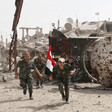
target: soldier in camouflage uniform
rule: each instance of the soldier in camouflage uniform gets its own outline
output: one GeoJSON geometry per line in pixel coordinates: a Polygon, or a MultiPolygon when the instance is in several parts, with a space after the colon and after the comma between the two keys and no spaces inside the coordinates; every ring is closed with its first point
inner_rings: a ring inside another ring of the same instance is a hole
{"type": "Polygon", "coordinates": [[[36,70],[34,71],[37,72],[37,73],[41,79],[42,76],[38,70],[35,66],[33,62],[31,60],[30,62],[30,57],[29,53],[25,53],[24,56],[24,58],[22,59],[16,64],[15,69],[15,79],[19,78],[18,77],[17,70],[17,68],[20,68],[19,73],[20,84],[23,89],[23,93],[26,94],[27,90],[27,86],[28,86],[29,92],[29,97],[32,101],[33,100],[32,95],[32,91],[33,93],[32,88],[32,80],[31,69],[32,69],[36,70]]]}
{"type": "Polygon", "coordinates": [[[64,101],[65,99],[68,104],[69,102],[69,85],[70,75],[73,75],[75,73],[75,69],[74,71],[70,71],[70,65],[66,63],[65,64],[65,59],[63,58],[59,58],[58,63],[58,64],[54,66],[53,71],[53,75],[56,75],[56,80],[57,78],[59,90],[62,96],[62,98],[64,101]],[[63,85],[65,89],[65,94],[64,92],[63,85]]]}
{"type": "MultiPolygon", "coordinates": [[[[69,63],[71,67],[70,66],[70,70],[72,70],[76,69],[76,65],[75,64],[77,63],[74,63],[74,58],[73,57],[69,57],[68,61],[68,65],[69,63]]],[[[75,75],[74,73],[71,77],[71,80],[70,80],[73,84],[75,79],[75,75]]],[[[75,71],[75,73],[76,73],[76,72],[75,71]]]]}
{"type": "MultiPolygon", "coordinates": [[[[47,65],[45,64],[45,59],[42,57],[42,54],[40,52],[37,54],[37,58],[34,59],[34,63],[38,69],[40,73],[42,74],[42,76],[44,76],[44,71],[45,71],[45,65],[47,65]]],[[[40,78],[38,75],[36,75],[36,84],[37,84],[37,88],[39,88],[40,86],[43,87],[42,83],[43,84],[43,78],[40,78]]],[[[37,74],[37,73],[36,73],[37,74]]]]}

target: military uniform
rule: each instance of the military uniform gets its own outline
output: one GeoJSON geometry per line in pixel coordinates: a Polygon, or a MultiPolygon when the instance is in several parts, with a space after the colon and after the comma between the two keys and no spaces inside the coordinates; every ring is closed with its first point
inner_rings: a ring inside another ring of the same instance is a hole
{"type": "Polygon", "coordinates": [[[55,73],[56,77],[56,80],[57,78],[59,90],[62,95],[62,99],[63,98],[65,97],[67,102],[69,98],[69,87],[70,73],[70,65],[66,63],[65,64],[63,69],[60,69],[59,65],[58,64],[54,66],[53,71],[53,76],[55,73]],[[63,85],[65,89],[65,94],[64,96],[64,92],[63,85]]]}
{"type": "Polygon", "coordinates": [[[32,78],[31,69],[37,69],[33,62],[31,61],[30,61],[27,63],[25,59],[21,59],[16,65],[15,67],[18,68],[20,68],[19,73],[20,84],[24,91],[23,90],[24,94],[26,94],[27,86],[28,86],[30,97],[32,97],[32,91],[33,93],[32,88],[33,88],[32,85],[32,81],[31,76],[32,78]]]}
{"type": "MultiPolygon", "coordinates": [[[[45,63],[45,60],[43,58],[39,59],[40,58],[35,58],[34,60],[34,64],[35,64],[39,71],[42,75],[44,77],[45,64],[42,63],[43,61],[45,63]]],[[[35,73],[36,77],[36,82],[38,87],[39,85],[39,80],[40,82],[41,87],[43,83],[43,78],[41,78],[36,74],[38,73],[35,73]]]]}
{"type": "MultiPolygon", "coordinates": [[[[75,63],[73,62],[71,63],[69,63],[71,67],[70,68],[71,72],[72,71],[75,69],[76,69],[75,63]]],[[[75,77],[75,73],[71,76],[71,80],[69,80],[73,83],[74,83],[75,77]]]]}

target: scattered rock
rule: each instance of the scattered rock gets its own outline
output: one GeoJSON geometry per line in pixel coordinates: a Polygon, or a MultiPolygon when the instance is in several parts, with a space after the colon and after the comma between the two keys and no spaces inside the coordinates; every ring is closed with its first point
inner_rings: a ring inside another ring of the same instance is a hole
{"type": "Polygon", "coordinates": [[[4,79],[4,75],[2,78],[3,82],[7,82],[5,78],[4,79]]]}

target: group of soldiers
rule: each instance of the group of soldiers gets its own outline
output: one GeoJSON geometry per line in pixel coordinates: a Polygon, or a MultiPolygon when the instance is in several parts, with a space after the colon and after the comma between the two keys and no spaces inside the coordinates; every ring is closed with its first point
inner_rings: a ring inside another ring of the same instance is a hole
{"type": "MultiPolygon", "coordinates": [[[[20,85],[23,89],[23,94],[25,95],[27,92],[27,88],[28,86],[29,95],[29,99],[32,100],[33,100],[32,94],[33,90],[32,81],[32,69],[34,69],[34,74],[36,81],[37,88],[39,87],[43,87],[44,74],[46,62],[44,58],[42,57],[42,53],[38,53],[37,55],[38,57],[33,60],[35,61],[31,61],[30,58],[30,54],[28,53],[24,53],[24,57],[18,61],[18,62],[15,67],[15,79],[17,79],[19,75],[20,83],[20,85]],[[18,71],[18,67],[19,69],[19,74],[18,71]]],[[[53,77],[55,76],[58,84],[59,90],[62,96],[62,100],[66,101],[66,103],[69,103],[69,87],[70,77],[73,76],[76,71],[77,70],[73,67],[72,63],[73,65],[73,59],[74,58],[70,57],[67,63],[66,63],[64,58],[59,58],[57,64],[53,67],[53,71],[52,76],[53,77]]],[[[50,78],[51,81],[53,78],[50,78]]]]}

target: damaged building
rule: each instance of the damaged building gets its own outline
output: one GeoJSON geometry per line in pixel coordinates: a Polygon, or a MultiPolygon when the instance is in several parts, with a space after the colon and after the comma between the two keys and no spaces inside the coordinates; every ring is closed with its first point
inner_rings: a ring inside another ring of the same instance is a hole
{"type": "Polygon", "coordinates": [[[66,35],[68,37],[72,38],[77,37],[81,38],[82,37],[96,37],[96,36],[100,37],[104,37],[108,36],[112,34],[112,22],[110,21],[96,21],[98,22],[94,21],[90,21],[92,22],[87,21],[83,22],[79,22],[77,18],[76,22],[75,22],[70,18],[68,18],[67,20],[67,24],[66,22],[63,28],[62,26],[62,29],[60,31],[66,35]]]}
{"type": "Polygon", "coordinates": [[[22,30],[22,45],[25,50],[26,48],[29,53],[30,51],[31,57],[37,56],[36,55],[37,52],[41,52],[46,54],[47,53],[48,45],[48,40],[47,36],[43,34],[42,28],[37,27],[35,28],[30,28],[23,27],[19,28],[22,30]],[[32,36],[29,35],[29,30],[35,30],[35,34],[32,36]],[[24,35],[25,33],[24,34],[25,31],[26,29],[26,35],[24,35]]]}
{"type": "MultiPolygon", "coordinates": [[[[19,28],[22,30],[22,40],[18,39],[17,42],[17,56],[20,57],[22,56],[24,52],[28,52],[30,53],[32,58],[35,56],[36,56],[37,52],[43,52],[41,53],[46,54],[48,49],[48,38],[47,34],[45,34],[47,35],[43,34],[42,28],[36,27],[38,28],[32,28],[24,27],[19,28]],[[32,36],[29,35],[29,30],[34,30],[35,32],[36,33],[32,36]]],[[[7,53],[9,50],[9,45],[11,44],[7,44],[7,53]]]]}

